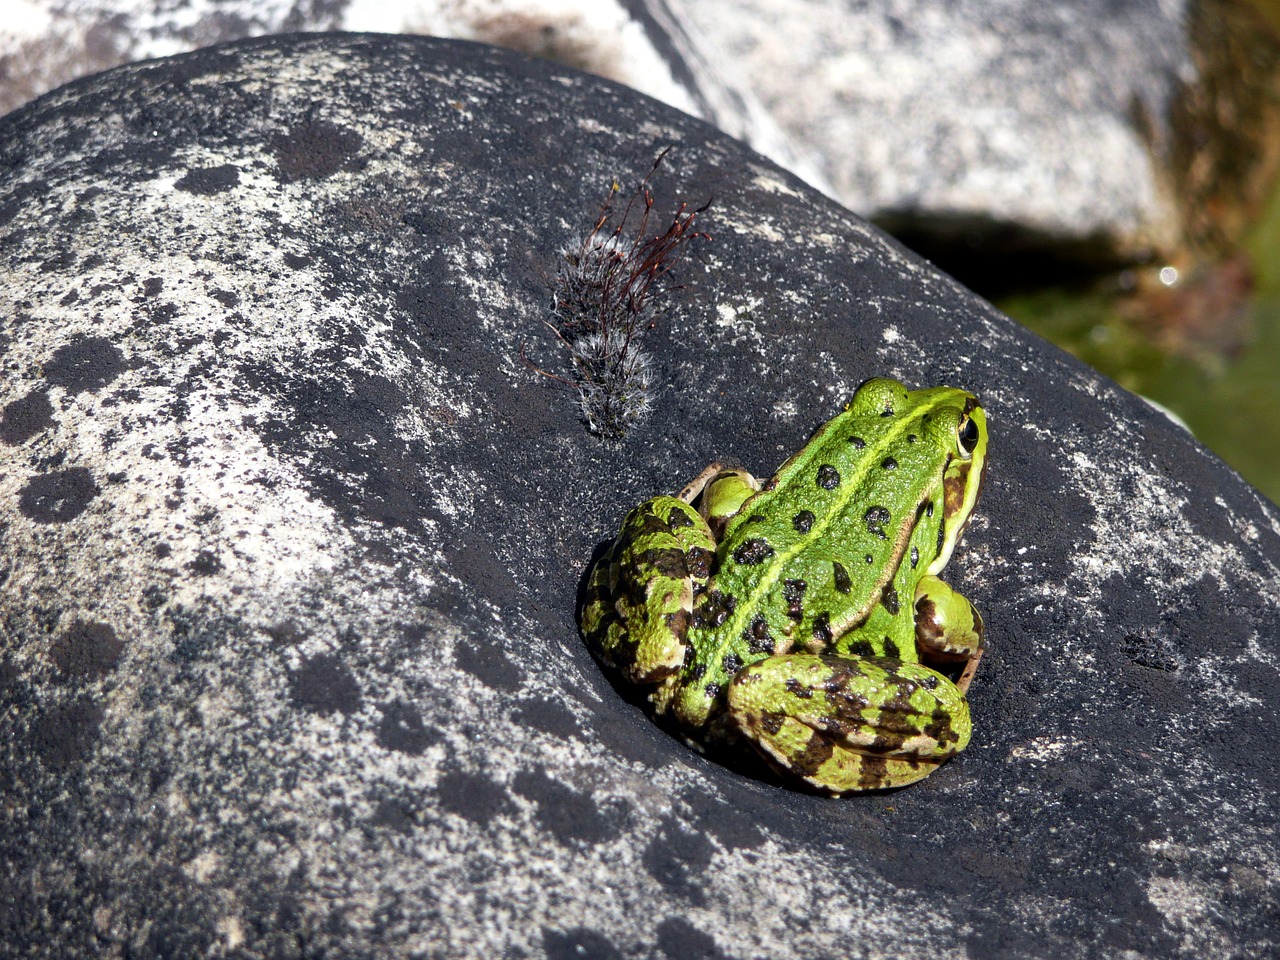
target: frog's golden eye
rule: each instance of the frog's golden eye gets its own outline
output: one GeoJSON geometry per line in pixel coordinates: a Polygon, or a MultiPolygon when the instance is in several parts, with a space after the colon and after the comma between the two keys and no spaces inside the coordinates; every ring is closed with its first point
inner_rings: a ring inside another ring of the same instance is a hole
{"type": "Polygon", "coordinates": [[[966,416],[958,429],[958,439],[960,450],[965,457],[971,456],[980,438],[980,430],[975,420],[966,416]]]}

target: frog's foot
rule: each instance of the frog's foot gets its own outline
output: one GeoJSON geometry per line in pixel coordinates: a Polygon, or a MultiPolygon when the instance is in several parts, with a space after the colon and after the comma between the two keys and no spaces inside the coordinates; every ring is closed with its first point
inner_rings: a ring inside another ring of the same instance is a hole
{"type": "Polygon", "coordinates": [[[831,794],[902,786],[921,779],[968,745],[971,727],[968,704],[956,686],[940,674],[923,665],[876,657],[848,658],[814,654],[789,654],[769,657],[740,670],[727,688],[728,714],[740,732],[773,766],[831,794]]]}
{"type": "Polygon", "coordinates": [[[739,513],[744,503],[760,490],[760,482],[745,469],[715,462],[709,465],[681,490],[677,498],[689,504],[697,503],[699,512],[706,521],[713,537],[718,542],[722,539],[728,522],[739,513]]]}
{"type": "Polygon", "coordinates": [[[672,675],[683,665],[687,648],[686,640],[694,594],[708,579],[716,545],[701,515],[681,499],[663,496],[640,504],[627,516],[615,542],[591,571],[579,619],[584,637],[605,663],[620,670],[630,682],[643,684],[659,683],[672,675]]]}
{"type": "Polygon", "coordinates": [[[955,663],[964,662],[960,677],[954,682],[962,694],[966,692],[984,651],[983,640],[984,625],[981,617],[969,601],[936,576],[926,575],[917,584],[915,603],[915,621],[917,645],[923,657],[934,662],[955,663]]]}
{"type": "Polygon", "coordinates": [[[718,461],[709,464],[676,494],[677,498],[688,504],[693,504],[715,477],[726,468],[718,461]]]}

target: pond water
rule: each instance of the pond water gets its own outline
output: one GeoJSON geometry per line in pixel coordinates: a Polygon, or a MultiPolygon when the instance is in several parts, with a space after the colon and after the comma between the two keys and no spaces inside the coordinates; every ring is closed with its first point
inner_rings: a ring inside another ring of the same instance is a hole
{"type": "Polygon", "coordinates": [[[1189,278],[1157,265],[1138,271],[1128,270],[1102,280],[995,298],[998,307],[1132,390],[1171,411],[1204,443],[1272,501],[1280,504],[1280,192],[1277,188],[1262,219],[1256,224],[1239,252],[1189,278]]]}

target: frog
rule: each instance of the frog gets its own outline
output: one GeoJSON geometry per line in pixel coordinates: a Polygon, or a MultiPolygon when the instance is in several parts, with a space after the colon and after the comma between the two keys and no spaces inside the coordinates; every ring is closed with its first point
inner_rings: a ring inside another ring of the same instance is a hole
{"type": "Polygon", "coordinates": [[[985,479],[988,443],[986,415],[974,393],[946,386],[910,390],[894,378],[876,377],[861,383],[848,402],[763,484],[742,467],[712,463],[678,493],[653,497],[631,510],[586,576],[579,616],[584,641],[603,664],[646,693],[655,715],[697,749],[747,745],[791,785],[834,796],[902,787],[926,777],[968,746],[973,731],[967,689],[984,651],[984,623],[973,604],[940,578],[975,510],[985,479]]]}

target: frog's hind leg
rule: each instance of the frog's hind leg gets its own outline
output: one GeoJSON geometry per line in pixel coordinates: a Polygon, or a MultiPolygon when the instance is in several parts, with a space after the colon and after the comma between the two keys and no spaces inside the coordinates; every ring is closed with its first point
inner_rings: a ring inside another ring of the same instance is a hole
{"type": "Polygon", "coordinates": [[[921,779],[968,745],[972,730],[968,705],[960,691],[942,675],[923,665],[876,657],[849,658],[815,654],[786,654],[766,658],[739,671],[727,689],[728,714],[740,733],[773,765],[823,791],[835,794],[903,786],[921,779]]]}
{"type": "Polygon", "coordinates": [[[658,683],[675,673],[683,665],[694,594],[709,578],[715,547],[707,526],[697,511],[678,498],[663,496],[644,502],[628,514],[612,547],[600,559],[589,576],[580,620],[584,637],[603,662],[620,670],[630,682],[642,684],[658,683]]]}

